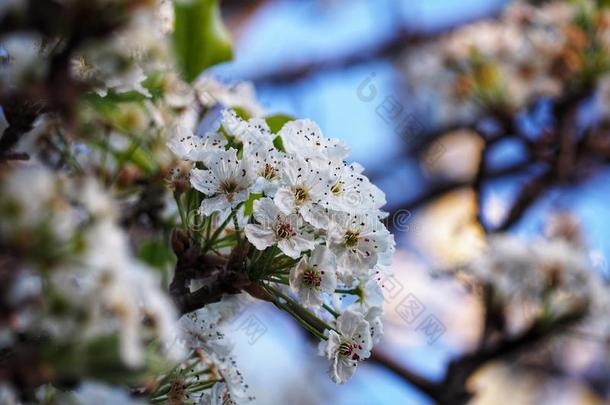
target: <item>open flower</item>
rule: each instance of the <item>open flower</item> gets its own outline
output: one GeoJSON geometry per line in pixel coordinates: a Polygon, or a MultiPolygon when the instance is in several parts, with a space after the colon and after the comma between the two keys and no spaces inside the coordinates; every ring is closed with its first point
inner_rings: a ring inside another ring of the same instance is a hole
{"type": "Polygon", "coordinates": [[[306,159],[321,160],[330,160],[334,162],[340,162],[347,157],[349,153],[349,149],[344,143],[337,139],[324,138],[318,125],[314,122],[308,119],[300,119],[286,123],[278,133],[282,139],[285,150],[291,154],[300,156],[306,159]]]}
{"type": "Polygon", "coordinates": [[[190,129],[183,125],[175,125],[167,131],[170,138],[167,145],[172,152],[182,159],[196,162],[199,161],[205,161],[216,152],[221,151],[227,142],[221,134],[215,133],[210,133],[203,136],[199,136],[193,133],[190,129]]]}
{"type": "Polygon", "coordinates": [[[264,250],[268,247],[277,244],[281,251],[288,256],[294,258],[298,258],[302,252],[313,249],[314,245],[313,237],[309,234],[303,231],[303,220],[296,214],[285,215],[279,211],[272,200],[268,198],[264,198],[254,202],[253,217],[259,223],[255,224],[248,224],[245,228],[245,234],[249,241],[259,250],[264,250]]]}
{"type": "Polygon", "coordinates": [[[274,147],[271,139],[264,134],[248,140],[244,147],[244,154],[250,160],[250,164],[256,176],[256,181],[252,188],[252,192],[262,192],[267,196],[274,197],[278,188],[282,172],[283,162],[286,158],[285,154],[274,147]]]}
{"type": "Polygon", "coordinates": [[[310,258],[304,256],[294,268],[290,271],[290,287],[298,294],[300,299],[303,304],[309,307],[319,307],[323,302],[323,293],[333,293],[336,287],[335,260],[334,256],[330,250],[324,246],[319,246],[313,252],[310,258]]]}
{"type": "Polygon", "coordinates": [[[185,315],[179,321],[179,326],[182,333],[182,338],[186,347],[192,350],[200,348],[205,350],[208,353],[214,353],[221,357],[227,356],[230,352],[232,348],[232,344],[226,339],[224,334],[219,330],[220,316],[213,311],[209,311],[207,308],[203,308],[185,315]]]}
{"type": "Polygon", "coordinates": [[[274,198],[275,203],[284,214],[299,213],[308,223],[317,228],[325,228],[328,224],[328,215],[325,209],[320,204],[325,194],[329,189],[329,179],[326,172],[319,170],[309,162],[299,158],[295,158],[285,162],[279,187],[274,198]]]}
{"type": "Polygon", "coordinates": [[[329,171],[330,185],[330,191],[325,195],[324,202],[324,206],[330,209],[351,213],[355,213],[379,210],[386,202],[384,193],[377,187],[372,184],[366,176],[362,174],[362,167],[357,164],[348,165],[342,162],[332,166],[329,171]]]}
{"type": "Polygon", "coordinates": [[[348,284],[352,282],[354,276],[358,277],[367,274],[377,263],[379,255],[391,249],[393,241],[391,235],[381,223],[376,216],[370,214],[354,215],[345,214],[340,216],[336,216],[330,226],[329,235],[329,246],[337,258],[338,273],[342,280],[348,284]]]}
{"type": "Polygon", "coordinates": [[[253,177],[249,166],[245,160],[241,160],[237,158],[237,154],[235,149],[217,151],[209,159],[207,163],[208,170],[193,169],[191,172],[191,183],[193,187],[209,197],[203,200],[199,211],[206,216],[218,211],[224,214],[238,204],[246,200],[249,194],[248,189],[252,183],[253,177]]]}
{"type": "Polygon", "coordinates": [[[351,310],[347,310],[337,318],[336,325],[337,331],[333,330],[328,331],[328,340],[321,342],[319,348],[320,354],[332,361],[329,371],[331,379],[336,383],[344,383],[353,375],[359,362],[369,357],[372,346],[372,341],[369,324],[365,319],[363,314],[351,310]]]}

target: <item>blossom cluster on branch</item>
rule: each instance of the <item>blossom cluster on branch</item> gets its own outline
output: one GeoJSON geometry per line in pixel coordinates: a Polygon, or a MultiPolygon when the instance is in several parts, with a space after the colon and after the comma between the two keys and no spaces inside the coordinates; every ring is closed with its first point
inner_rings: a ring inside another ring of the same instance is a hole
{"type": "Polygon", "coordinates": [[[610,12],[602,2],[588,1],[550,1],[537,6],[522,0],[511,2],[497,19],[488,19],[459,27],[452,32],[409,51],[401,63],[408,77],[413,81],[413,92],[423,100],[431,94],[435,94],[434,101],[440,104],[440,115],[443,120],[454,121],[466,120],[473,115],[488,111],[507,111],[512,114],[541,98],[557,99],[566,94],[578,93],[595,86],[596,80],[604,80],[610,67],[608,52],[610,48],[609,24],[610,12]]]}
{"type": "Polygon", "coordinates": [[[183,214],[183,226],[202,247],[203,253],[222,254],[229,247],[236,250],[231,255],[239,255],[216,274],[210,269],[196,277],[220,277],[228,272],[244,274],[250,282],[256,282],[266,295],[266,299],[285,309],[322,341],[320,352],[333,361],[331,376],[335,382],[344,382],[352,375],[358,362],[368,357],[373,344],[381,335],[382,292],[375,278],[387,266],[394,247],[394,240],[381,221],[386,216],[378,209],[386,202],[383,193],[368,180],[359,165],[344,163],[348,150],[339,140],[323,137],[320,128],[310,120],[289,120],[274,134],[264,118],[239,116],[235,111],[225,110],[218,131],[199,136],[182,127],[175,128],[169,147],[192,166],[187,173],[181,171],[174,179],[178,204],[185,200],[184,211],[196,210],[195,216],[183,214]],[[350,294],[355,298],[342,300],[350,294]],[[183,183],[187,177],[191,184],[183,183]]]}

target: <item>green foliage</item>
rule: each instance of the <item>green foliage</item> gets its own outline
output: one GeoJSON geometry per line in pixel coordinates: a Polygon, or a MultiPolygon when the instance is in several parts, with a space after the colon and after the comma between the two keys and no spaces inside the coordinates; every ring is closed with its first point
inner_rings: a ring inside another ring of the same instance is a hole
{"type": "Polygon", "coordinates": [[[254,201],[255,201],[263,197],[263,193],[251,193],[249,196],[248,200],[245,201],[245,205],[244,210],[245,210],[244,215],[248,216],[252,215],[253,211],[253,207],[254,201]]]}
{"type": "MultiPolygon", "coordinates": [[[[277,114],[270,116],[266,117],[265,119],[270,128],[271,132],[275,134],[278,133],[285,124],[290,121],[293,121],[295,118],[291,116],[283,114],[277,114]]],[[[278,136],[274,139],[273,143],[276,148],[281,151],[285,151],[282,138],[278,136]]]]}
{"type": "Polygon", "coordinates": [[[186,81],[192,82],[206,68],[219,63],[230,60],[232,56],[232,50],[231,41],[221,19],[218,0],[194,0],[190,2],[174,2],[175,18],[175,24],[173,38],[177,61],[186,81]]]}
{"type": "Polygon", "coordinates": [[[167,241],[151,239],[141,242],[138,248],[138,257],[151,266],[163,270],[169,266],[173,265],[175,262],[175,257],[169,247],[167,241]]]}
{"type": "Polygon", "coordinates": [[[295,118],[291,116],[284,114],[275,114],[277,115],[272,115],[265,118],[266,121],[269,126],[272,133],[278,133],[281,129],[287,122],[295,120],[295,118]]]}

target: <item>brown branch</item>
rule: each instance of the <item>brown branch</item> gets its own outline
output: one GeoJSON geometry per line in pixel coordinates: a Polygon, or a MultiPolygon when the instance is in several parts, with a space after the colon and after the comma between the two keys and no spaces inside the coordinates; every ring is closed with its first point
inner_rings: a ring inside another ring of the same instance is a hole
{"type": "Polygon", "coordinates": [[[546,191],[546,189],[553,183],[554,174],[552,170],[546,170],[545,172],[535,177],[528,182],[524,184],[520,191],[516,200],[513,204],[507,216],[503,221],[493,232],[503,232],[508,230],[520,220],[525,213],[546,191]]]}
{"type": "Polygon", "coordinates": [[[390,356],[380,351],[374,351],[369,360],[389,370],[432,399],[438,399],[438,384],[425,378],[409,369],[390,356]]]}
{"type": "Polygon", "coordinates": [[[566,330],[570,326],[582,319],[586,315],[587,309],[585,305],[557,318],[551,322],[542,319],[533,323],[531,327],[516,337],[506,336],[496,344],[490,347],[481,347],[474,352],[463,355],[449,363],[443,380],[439,382],[433,382],[419,375],[388,356],[378,352],[374,353],[371,358],[372,361],[383,366],[397,375],[408,383],[440,404],[453,405],[463,405],[471,399],[473,393],[468,390],[467,383],[471,376],[482,367],[492,361],[514,356],[528,350],[532,350],[538,345],[547,339],[566,330]]]}
{"type": "MultiPolygon", "coordinates": [[[[395,208],[390,209],[390,216],[391,216],[400,210],[414,210],[436,199],[449,192],[467,187],[471,187],[475,184],[475,180],[468,180],[454,181],[436,184],[431,186],[429,190],[412,200],[395,208]]],[[[486,174],[485,179],[489,180],[517,174],[529,168],[532,162],[528,161],[524,161],[499,169],[497,169],[486,174]]]]}
{"type": "Polygon", "coordinates": [[[22,153],[17,152],[13,153],[10,153],[2,155],[0,155],[0,162],[7,161],[15,161],[17,160],[22,161],[26,161],[30,159],[30,156],[26,153],[22,153]]]}
{"type": "Polygon", "coordinates": [[[237,294],[250,288],[251,282],[246,273],[235,270],[239,261],[234,258],[236,248],[230,259],[214,254],[206,253],[183,232],[175,229],[172,235],[172,248],[178,259],[175,268],[174,275],[169,287],[169,292],[178,310],[182,314],[194,311],[207,305],[221,300],[224,294],[237,294]],[[191,284],[192,280],[200,280],[204,284],[198,289],[191,292],[191,284]]]}
{"type": "Polygon", "coordinates": [[[0,100],[5,117],[9,124],[0,138],[0,154],[4,157],[8,156],[10,151],[19,141],[23,135],[29,132],[32,128],[35,120],[44,110],[44,105],[41,103],[36,103],[25,99],[9,97],[0,98],[0,100]]]}

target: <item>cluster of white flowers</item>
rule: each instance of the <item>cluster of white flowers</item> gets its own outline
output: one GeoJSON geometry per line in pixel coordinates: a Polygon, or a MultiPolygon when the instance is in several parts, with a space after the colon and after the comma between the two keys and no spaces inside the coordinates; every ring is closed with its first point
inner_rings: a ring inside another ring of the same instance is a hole
{"type": "Polygon", "coordinates": [[[219,131],[199,136],[182,127],[177,128],[168,146],[181,158],[194,163],[190,173],[190,184],[204,196],[198,214],[208,217],[215,214],[220,222],[234,215],[238,227],[243,227],[247,240],[259,251],[293,259],[292,268],[272,275],[281,278],[298,298],[300,304],[315,311],[334,306],[339,313],[330,321],[337,326],[329,331],[321,347],[322,354],[332,360],[331,377],[335,382],[344,382],[351,376],[358,362],[368,357],[373,343],[379,339],[381,331],[381,291],[374,277],[389,261],[394,249],[394,239],[381,221],[385,216],[380,209],[385,203],[385,195],[364,176],[361,165],[344,163],[350,150],[339,140],[324,137],[319,127],[312,120],[302,119],[286,122],[277,133],[273,133],[263,118],[242,119],[235,111],[225,110],[219,131]],[[338,299],[343,290],[354,291],[358,300],[343,313],[338,299]],[[252,202],[252,213],[246,213],[245,202],[252,202]]]}
{"type": "Polygon", "coordinates": [[[131,17],[128,24],[119,32],[114,33],[112,39],[85,48],[72,61],[72,73],[78,79],[90,82],[94,81],[97,85],[95,91],[101,96],[107,96],[109,89],[119,94],[133,91],[150,98],[152,94],[142,85],[150,72],[169,67],[168,64],[170,48],[166,34],[171,30],[171,3],[163,0],[151,1],[149,6],[139,8],[131,17]]]}
{"type": "Polygon", "coordinates": [[[553,1],[536,6],[523,1],[518,1],[508,4],[501,17],[469,24],[408,55],[404,63],[407,75],[420,92],[430,88],[437,89],[439,96],[435,101],[457,105],[448,115],[463,115],[473,111],[477,104],[502,106],[515,109],[541,97],[558,97],[566,91],[567,78],[577,80],[583,75],[604,73],[595,71],[607,65],[607,51],[610,45],[607,25],[610,12],[590,1],[577,2],[553,1]],[[587,20],[593,27],[589,32],[583,24],[587,20]],[[474,103],[467,108],[463,104],[464,99],[474,103]]]}
{"type": "MultiPolygon", "coordinates": [[[[8,329],[2,327],[3,344],[12,345],[16,333],[48,336],[57,344],[76,342],[84,344],[116,335],[120,346],[109,350],[116,350],[127,367],[142,367],[150,336],[156,336],[164,347],[170,348],[175,336],[173,329],[176,318],[172,303],[160,286],[154,272],[133,256],[127,236],[117,223],[117,211],[110,197],[90,177],[80,181],[55,175],[40,165],[17,167],[0,180],[1,244],[25,256],[15,264],[14,276],[8,278],[6,305],[15,308],[15,320],[8,329]]],[[[168,358],[176,360],[183,354],[177,350],[168,350],[168,358]]]]}
{"type": "MultiPolygon", "coordinates": [[[[199,398],[199,405],[212,405],[230,403],[243,403],[253,399],[249,392],[249,388],[245,381],[243,376],[236,366],[236,362],[231,353],[234,344],[222,333],[223,324],[232,319],[242,306],[249,302],[248,298],[244,294],[236,296],[224,296],[220,302],[208,305],[194,312],[184,315],[179,322],[180,343],[187,349],[197,351],[202,361],[197,364],[196,371],[204,367],[213,369],[213,373],[208,374],[209,378],[218,377],[222,380],[213,385],[212,389],[202,392],[199,398]]],[[[202,373],[197,373],[194,378],[198,382],[203,381],[202,373]]]]}
{"type": "Polygon", "coordinates": [[[525,309],[532,316],[540,316],[544,310],[555,316],[578,309],[588,308],[592,316],[607,317],[610,289],[591,264],[590,258],[583,246],[559,237],[530,241],[508,235],[500,235],[490,238],[486,251],[466,267],[466,272],[472,275],[480,282],[492,287],[497,298],[506,305],[525,309]]]}

